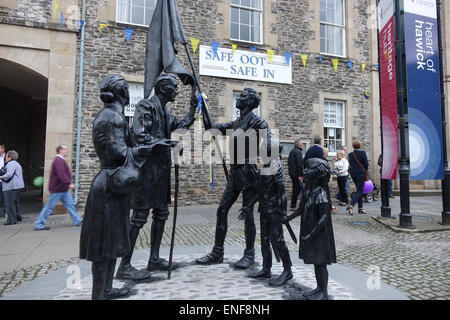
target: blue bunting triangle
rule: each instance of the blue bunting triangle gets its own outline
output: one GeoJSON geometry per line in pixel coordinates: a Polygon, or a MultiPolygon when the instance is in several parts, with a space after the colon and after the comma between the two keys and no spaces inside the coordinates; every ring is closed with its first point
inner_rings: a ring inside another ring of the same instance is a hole
{"type": "Polygon", "coordinates": [[[285,52],[284,55],[286,59],[286,61],[288,65],[290,64],[291,54],[290,52],[285,52]]]}
{"type": "Polygon", "coordinates": [[[317,58],[318,60],[318,64],[322,64],[323,60],[323,57],[322,56],[318,56],[317,58]]]}
{"type": "Polygon", "coordinates": [[[130,28],[125,28],[126,38],[126,42],[129,43],[132,36],[134,32],[134,29],[130,28]]]}
{"type": "Polygon", "coordinates": [[[212,43],[211,41],[211,46],[213,50],[214,55],[216,55],[219,47],[220,45],[220,43],[218,42],[213,41],[212,43]]]}
{"type": "Polygon", "coordinates": [[[347,63],[347,64],[350,69],[350,71],[354,71],[352,69],[353,66],[352,61],[348,60],[347,63]]]}

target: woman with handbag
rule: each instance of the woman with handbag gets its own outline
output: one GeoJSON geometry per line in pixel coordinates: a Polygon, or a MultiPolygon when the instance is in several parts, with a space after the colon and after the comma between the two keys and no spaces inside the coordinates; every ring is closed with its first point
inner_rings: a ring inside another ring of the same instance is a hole
{"type": "Polygon", "coordinates": [[[348,155],[348,159],[350,167],[349,172],[355,184],[356,188],[356,192],[353,198],[347,208],[350,215],[353,215],[352,209],[357,202],[358,204],[358,214],[368,214],[363,208],[363,193],[365,181],[368,180],[368,161],[366,152],[363,150],[361,150],[361,142],[358,140],[354,140],[352,146],[353,144],[354,151],[348,155]]]}
{"type": "Polygon", "coordinates": [[[23,174],[21,165],[17,162],[19,155],[15,150],[9,150],[6,155],[6,163],[1,173],[0,179],[2,182],[2,189],[4,193],[5,203],[7,210],[7,222],[3,225],[12,225],[18,222],[22,221],[20,209],[19,200],[20,190],[24,188],[23,174]]]}
{"type": "Polygon", "coordinates": [[[80,237],[80,258],[92,261],[92,273],[93,277],[92,300],[106,300],[128,295],[129,289],[113,289],[113,277],[117,258],[122,257],[130,251],[129,227],[130,199],[130,193],[135,192],[140,183],[139,168],[153,146],[157,144],[165,144],[165,141],[158,141],[150,146],[131,147],[129,127],[124,116],[124,107],[129,104],[129,86],[123,77],[119,75],[110,75],[103,79],[100,85],[100,98],[104,103],[104,107],[98,114],[94,121],[93,128],[93,141],[94,147],[101,164],[101,169],[92,182],[86,204],[84,217],[80,237]]]}

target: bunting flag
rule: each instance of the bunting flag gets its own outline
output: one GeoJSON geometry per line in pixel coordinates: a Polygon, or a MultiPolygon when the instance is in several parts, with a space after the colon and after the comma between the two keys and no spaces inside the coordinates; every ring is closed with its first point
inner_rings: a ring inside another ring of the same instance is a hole
{"type": "Polygon", "coordinates": [[[291,54],[290,52],[285,52],[284,54],[286,61],[288,65],[290,64],[291,54]]]}
{"type": "Polygon", "coordinates": [[[232,46],[232,55],[233,55],[238,46],[237,44],[231,44],[232,46]]]}
{"type": "Polygon", "coordinates": [[[375,64],[374,66],[378,71],[379,69],[379,64],[375,64]]]}
{"type": "Polygon", "coordinates": [[[323,60],[323,57],[322,56],[318,56],[317,58],[318,60],[318,64],[322,64],[323,60]]]}
{"type": "Polygon", "coordinates": [[[365,98],[368,99],[369,99],[370,95],[370,91],[369,90],[365,90],[364,93],[365,98]]]}
{"type": "Polygon", "coordinates": [[[350,71],[353,71],[353,64],[351,60],[349,60],[348,59],[347,64],[350,69],[350,71]]]}
{"type": "Polygon", "coordinates": [[[364,72],[366,67],[366,63],[362,63],[361,65],[361,69],[363,73],[364,72]]]}
{"type": "Polygon", "coordinates": [[[202,94],[200,93],[197,97],[197,105],[198,109],[197,111],[199,116],[198,117],[198,129],[201,130],[202,130],[202,122],[201,118],[203,117],[202,114],[202,102],[203,104],[202,94]]]}
{"type": "Polygon", "coordinates": [[[211,42],[211,46],[213,50],[214,55],[216,55],[219,47],[220,46],[219,42],[213,42],[215,41],[211,42]]]}
{"type": "Polygon", "coordinates": [[[253,51],[257,51],[257,48],[253,46],[248,47],[253,51]]]}
{"type": "Polygon", "coordinates": [[[210,184],[212,190],[214,187],[214,178],[213,161],[213,138],[211,135],[210,146],[210,180],[210,184]]]}
{"type": "Polygon", "coordinates": [[[274,50],[272,50],[268,49],[267,52],[269,63],[271,63],[274,55],[274,50]]]}
{"type": "Polygon", "coordinates": [[[58,8],[59,6],[58,2],[55,0],[54,0],[53,9],[53,14],[55,17],[58,8]]]}
{"type": "Polygon", "coordinates": [[[302,54],[301,56],[302,62],[304,67],[306,67],[307,59],[308,59],[308,55],[306,54],[302,54]]]}
{"type": "Polygon", "coordinates": [[[98,29],[100,32],[103,28],[111,26],[108,24],[101,23],[101,25],[100,23],[98,29]]]}
{"type": "Polygon", "coordinates": [[[337,59],[332,59],[332,61],[334,68],[335,72],[337,72],[338,68],[338,66],[339,60],[337,59]]]}
{"type": "Polygon", "coordinates": [[[198,47],[199,43],[200,40],[196,38],[191,38],[190,41],[191,39],[192,50],[193,48],[193,53],[195,53],[198,47]]]}
{"type": "Polygon", "coordinates": [[[62,12],[60,14],[60,29],[62,29],[64,20],[64,16],[62,12]]]}
{"type": "Polygon", "coordinates": [[[83,25],[84,25],[84,21],[83,20],[79,20],[78,23],[79,26],[78,35],[81,33],[83,25]]]}
{"type": "Polygon", "coordinates": [[[134,32],[134,29],[130,28],[125,28],[126,38],[126,42],[129,43],[132,36],[134,32]]]}

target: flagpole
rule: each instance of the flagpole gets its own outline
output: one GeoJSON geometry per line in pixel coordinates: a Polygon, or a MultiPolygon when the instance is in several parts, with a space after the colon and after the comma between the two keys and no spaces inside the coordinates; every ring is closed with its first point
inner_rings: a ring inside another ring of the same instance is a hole
{"type": "MultiPolygon", "coordinates": [[[[192,57],[189,50],[188,45],[187,43],[184,43],[184,45],[189,61],[193,74],[197,87],[199,91],[202,96],[203,103],[205,106],[204,110],[202,107],[203,116],[207,119],[205,119],[208,124],[212,125],[207,106],[206,101],[204,97],[202,88],[199,80],[198,75],[194,66],[192,57]]],[[[229,176],[227,167],[219,144],[215,136],[213,134],[213,138],[215,142],[216,148],[222,161],[222,164],[227,181],[229,181],[229,176]]]]}

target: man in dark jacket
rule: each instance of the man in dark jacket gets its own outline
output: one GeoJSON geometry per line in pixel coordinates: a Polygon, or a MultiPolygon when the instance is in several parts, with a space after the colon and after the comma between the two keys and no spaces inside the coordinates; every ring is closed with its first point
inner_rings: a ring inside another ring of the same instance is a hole
{"type": "Polygon", "coordinates": [[[228,212],[239,196],[242,192],[243,207],[248,207],[245,218],[245,235],[246,247],[243,257],[235,263],[235,266],[242,269],[247,269],[255,260],[255,252],[254,245],[256,237],[256,228],[253,215],[253,211],[254,205],[249,205],[251,200],[257,195],[258,190],[259,173],[257,165],[257,149],[259,144],[260,134],[264,134],[266,138],[267,146],[271,146],[270,131],[269,127],[265,120],[253,113],[252,110],[258,107],[260,102],[259,94],[253,88],[246,88],[241,94],[236,103],[236,107],[240,110],[240,117],[234,121],[222,124],[211,124],[205,121],[205,129],[215,129],[219,131],[224,135],[231,134],[230,138],[230,148],[232,160],[230,174],[226,187],[217,211],[217,217],[215,237],[215,243],[212,252],[203,257],[195,260],[200,264],[223,263],[224,245],[227,229],[227,220],[228,212]]]}
{"type": "Polygon", "coordinates": [[[306,161],[312,158],[318,158],[326,161],[326,158],[324,157],[324,153],[323,149],[321,145],[321,137],[317,136],[315,136],[314,139],[314,145],[309,148],[306,153],[304,159],[304,163],[306,163],[306,161]]]}
{"type": "MultiPolygon", "coordinates": [[[[119,268],[116,277],[120,279],[141,279],[150,274],[148,272],[135,269],[130,263],[134,248],[139,232],[146,222],[152,208],[151,243],[151,252],[146,271],[168,270],[168,262],[158,256],[166,221],[169,215],[168,205],[171,201],[170,188],[171,154],[170,146],[165,148],[152,151],[141,169],[142,187],[137,193],[133,194],[131,206],[133,210],[133,215],[130,222],[130,238],[131,250],[129,254],[123,257],[119,268]]],[[[136,105],[132,128],[132,138],[133,144],[141,146],[150,145],[159,140],[170,139],[172,131],[179,129],[188,129],[195,120],[194,116],[197,100],[193,91],[190,109],[182,121],[178,119],[170,113],[166,106],[167,102],[174,102],[179,91],[175,77],[169,74],[163,74],[157,80],[155,86],[155,95],[147,99],[142,100],[136,105]]],[[[179,264],[173,263],[172,270],[176,269],[179,264]]]]}
{"type": "Polygon", "coordinates": [[[290,153],[288,159],[289,175],[292,181],[293,186],[292,188],[291,211],[296,209],[297,200],[301,190],[303,194],[303,184],[302,186],[303,178],[303,158],[302,149],[303,145],[301,139],[297,139],[294,143],[295,145],[293,149],[290,153]]]}

